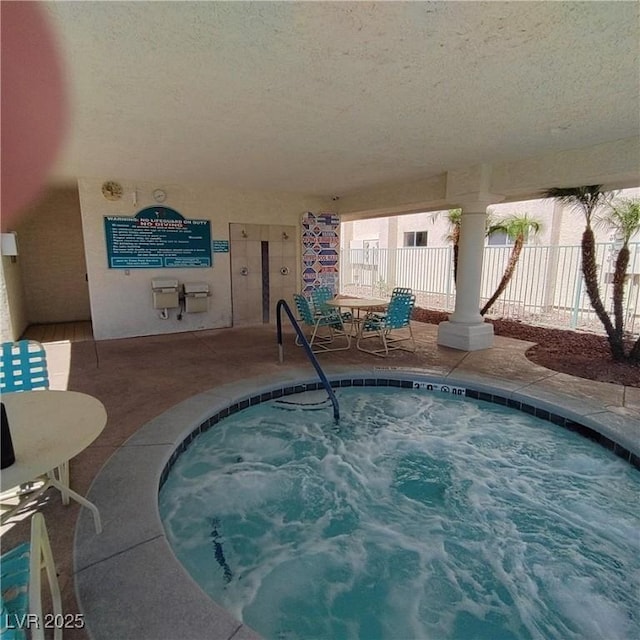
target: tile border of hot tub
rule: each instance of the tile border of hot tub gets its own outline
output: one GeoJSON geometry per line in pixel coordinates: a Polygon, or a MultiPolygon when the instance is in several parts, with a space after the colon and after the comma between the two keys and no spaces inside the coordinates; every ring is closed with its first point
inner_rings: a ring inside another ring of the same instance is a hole
{"type": "MultiPolygon", "coordinates": [[[[158,510],[158,493],[175,461],[199,433],[209,429],[223,419],[245,408],[289,395],[322,389],[322,385],[305,370],[293,369],[275,378],[255,378],[215,388],[187,399],[144,425],[115,452],[94,480],[87,497],[99,506],[105,530],[99,537],[94,534],[91,517],[82,509],[76,530],[74,559],[77,598],[85,617],[90,637],[105,640],[115,637],[136,639],[170,637],[198,640],[204,637],[226,640],[257,640],[261,637],[210,599],[184,570],[168,544],[158,510]]],[[[530,394],[525,383],[513,389],[513,382],[487,376],[480,382],[459,372],[449,375],[413,369],[373,368],[351,368],[327,376],[334,388],[374,386],[383,387],[414,388],[415,383],[455,386],[464,389],[467,397],[507,406],[544,419],[594,440],[640,469],[640,446],[632,436],[604,420],[612,412],[595,402],[581,415],[565,402],[561,393],[546,393],[543,399],[530,394]]]]}

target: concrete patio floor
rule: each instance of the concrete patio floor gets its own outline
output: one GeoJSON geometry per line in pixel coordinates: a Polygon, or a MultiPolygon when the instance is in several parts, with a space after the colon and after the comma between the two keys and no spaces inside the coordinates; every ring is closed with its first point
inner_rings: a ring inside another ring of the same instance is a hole
{"type": "MultiPolygon", "coordinates": [[[[293,331],[285,331],[285,362],[279,365],[275,327],[271,325],[224,329],[108,341],[60,341],[46,343],[52,388],[79,391],[98,397],[106,407],[108,419],[105,429],[93,444],[70,462],[71,487],[83,495],[90,494],[91,484],[110,457],[143,426],[192,396],[255,378],[264,381],[294,374],[313,378],[314,371],[302,350],[294,345],[293,331]]],[[[437,346],[435,325],[414,323],[414,330],[418,345],[417,353],[395,352],[385,359],[357,351],[353,345],[350,350],[321,354],[318,358],[329,376],[356,369],[420,372],[430,376],[474,385],[479,390],[499,389],[536,406],[561,407],[564,415],[607,435],[637,457],[640,453],[640,389],[590,381],[554,372],[528,361],[524,355],[530,343],[497,336],[491,350],[468,353],[437,346]]],[[[45,516],[59,575],[65,613],[81,612],[76,596],[78,578],[74,561],[74,539],[80,507],[75,502],[63,507],[58,493],[50,490],[35,505],[45,516]]],[[[4,550],[28,538],[30,508],[19,517],[11,518],[2,528],[2,546],[4,550]]],[[[92,630],[65,629],[65,638],[109,637],[99,630],[100,619],[90,611],[83,611],[92,630]]],[[[253,637],[249,629],[237,627],[214,637],[237,639],[253,637]]],[[[105,519],[104,540],[108,544],[111,529],[118,525],[105,519]]],[[[91,497],[101,509],[100,492],[91,497]]],[[[138,632],[117,636],[140,639],[138,632]]],[[[133,614],[112,610],[113,617],[133,614]]],[[[98,535],[92,543],[95,547],[102,542],[98,535]]]]}

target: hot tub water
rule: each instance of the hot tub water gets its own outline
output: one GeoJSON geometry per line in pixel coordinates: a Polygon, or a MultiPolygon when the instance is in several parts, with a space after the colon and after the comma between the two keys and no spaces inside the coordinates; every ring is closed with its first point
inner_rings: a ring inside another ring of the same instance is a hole
{"type": "Polygon", "coordinates": [[[272,401],[237,413],[196,438],[176,462],[160,493],[160,508],[169,540],[179,560],[212,598],[268,639],[311,638],[422,638],[640,638],[637,601],[640,585],[640,479],[637,470],[596,444],[552,424],[502,406],[429,392],[381,388],[338,389],[342,419],[337,428],[329,411],[282,411],[272,401]]]}

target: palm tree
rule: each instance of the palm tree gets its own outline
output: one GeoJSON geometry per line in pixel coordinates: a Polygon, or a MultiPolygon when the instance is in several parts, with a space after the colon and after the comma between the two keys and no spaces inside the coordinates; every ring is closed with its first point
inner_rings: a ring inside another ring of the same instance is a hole
{"type": "MultiPolygon", "coordinates": [[[[597,268],[595,239],[593,231],[593,225],[596,221],[596,215],[599,210],[609,210],[614,193],[603,191],[601,185],[590,185],[581,187],[559,188],[552,188],[545,191],[543,195],[548,198],[552,198],[581,212],[584,216],[586,224],[582,237],[581,244],[582,263],[581,267],[587,293],[594,311],[605,328],[613,359],[617,361],[623,361],[627,359],[625,352],[622,330],[617,331],[602,301],[599,289],[597,268]]],[[[624,282],[624,275],[622,281],[617,292],[623,292],[624,282]]],[[[639,347],[631,352],[640,352],[639,347]]],[[[620,311],[622,306],[620,297],[620,311]]]]}
{"type": "MultiPolygon", "coordinates": [[[[458,208],[449,210],[446,215],[449,226],[448,232],[444,238],[447,241],[452,243],[453,249],[453,261],[454,283],[457,283],[459,247],[459,243],[462,219],[462,209],[458,208]]],[[[485,225],[486,224],[487,231],[492,223],[492,213],[488,211],[485,225]]],[[[439,214],[435,214],[432,219],[433,223],[437,220],[439,214]]]]}
{"type": "MultiPolygon", "coordinates": [[[[622,244],[616,257],[613,278],[613,299],[614,327],[617,341],[623,342],[624,334],[624,293],[626,282],[627,270],[630,256],[629,243],[632,237],[640,231],[640,200],[623,199],[612,203],[611,207],[599,220],[599,224],[605,224],[616,232],[616,240],[622,244]]],[[[640,337],[629,354],[629,359],[640,361],[640,337]]]]}
{"type": "Polygon", "coordinates": [[[458,262],[460,230],[461,226],[462,211],[460,208],[449,210],[447,214],[447,218],[449,225],[449,231],[445,239],[453,244],[453,261],[454,283],[457,283],[458,262]]]}
{"type": "Polygon", "coordinates": [[[488,235],[500,231],[504,232],[514,243],[503,275],[495,291],[479,313],[484,316],[489,310],[504,291],[511,279],[513,275],[525,242],[527,238],[530,234],[536,234],[541,231],[542,225],[540,221],[531,217],[526,214],[515,214],[491,224],[488,229],[488,235]]]}

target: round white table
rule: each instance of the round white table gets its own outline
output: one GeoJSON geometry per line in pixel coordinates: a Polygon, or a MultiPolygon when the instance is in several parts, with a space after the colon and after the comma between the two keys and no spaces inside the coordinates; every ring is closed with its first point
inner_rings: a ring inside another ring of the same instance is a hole
{"type": "MultiPolygon", "coordinates": [[[[90,445],[104,429],[107,419],[107,413],[102,403],[94,397],[75,391],[37,390],[3,394],[1,400],[6,410],[16,459],[12,465],[0,471],[0,490],[4,491],[36,479],[69,460],[90,445]]],[[[33,497],[53,486],[92,511],[97,532],[102,530],[97,506],[62,484],[50,473],[43,487],[39,489],[33,497]]]]}
{"type": "Polygon", "coordinates": [[[353,338],[359,335],[363,318],[360,315],[361,310],[366,312],[383,307],[385,311],[389,304],[389,300],[357,298],[334,298],[325,302],[329,306],[337,308],[347,308],[351,310],[351,334],[353,338]]]}
{"type": "Polygon", "coordinates": [[[348,308],[352,310],[352,314],[356,310],[363,310],[368,311],[380,307],[386,308],[389,304],[389,300],[356,298],[333,298],[335,299],[328,300],[326,304],[330,306],[342,308],[348,308]]]}

